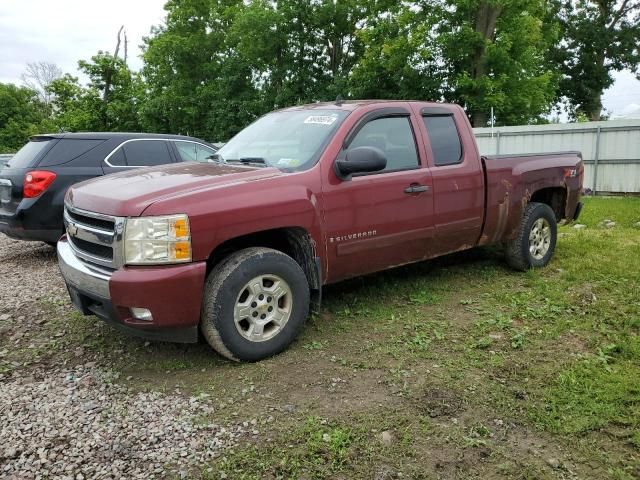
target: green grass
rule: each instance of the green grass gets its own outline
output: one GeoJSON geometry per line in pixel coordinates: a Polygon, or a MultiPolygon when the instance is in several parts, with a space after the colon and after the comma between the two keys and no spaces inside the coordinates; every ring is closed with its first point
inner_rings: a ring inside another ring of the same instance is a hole
{"type": "MultiPolygon", "coordinates": [[[[416,398],[418,389],[406,386],[407,377],[418,383],[425,382],[415,370],[436,361],[440,364],[428,381],[461,392],[470,408],[477,409],[471,426],[449,433],[447,438],[462,450],[487,448],[495,458],[494,473],[508,477],[539,478],[549,473],[547,468],[498,445],[484,415],[510,418],[544,441],[564,445],[578,461],[599,466],[583,470],[598,477],[633,478],[640,470],[640,233],[633,225],[640,220],[640,198],[587,198],[581,222],[588,226],[585,230],[562,227],[556,258],[547,268],[522,274],[508,271],[496,261],[499,255],[491,249],[468,264],[446,261],[433,262],[354,281],[336,295],[329,295],[328,308],[332,314],[330,322],[313,329],[313,335],[332,345],[332,338],[363,327],[373,329],[372,339],[357,352],[375,367],[394,365],[387,375],[390,386],[405,385],[400,394],[416,398]],[[618,222],[610,231],[597,225],[605,218],[618,222]],[[462,324],[456,317],[469,316],[462,324]]],[[[277,479],[312,474],[310,478],[325,478],[341,471],[335,455],[321,458],[300,432],[285,436],[297,446],[293,469],[277,479]]],[[[256,478],[275,472],[269,451],[258,448],[248,456],[231,456],[228,471],[256,478]],[[251,460],[257,456],[266,470],[251,468],[251,460]]],[[[351,355],[345,353],[339,358],[344,366],[352,365],[351,355]]],[[[403,455],[411,459],[412,449],[405,449],[403,455]]],[[[355,465],[348,472],[363,472],[355,465]]],[[[469,466],[469,473],[480,471],[469,466]]]]}

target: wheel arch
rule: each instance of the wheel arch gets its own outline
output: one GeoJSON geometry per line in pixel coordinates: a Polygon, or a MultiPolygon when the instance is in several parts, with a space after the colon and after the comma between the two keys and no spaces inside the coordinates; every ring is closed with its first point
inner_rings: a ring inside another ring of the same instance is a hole
{"type": "Polygon", "coordinates": [[[271,248],[290,256],[300,265],[306,276],[311,294],[311,304],[313,311],[317,312],[320,307],[323,280],[320,260],[317,253],[316,242],[308,231],[301,227],[281,227],[252,233],[226,240],[215,248],[210,254],[207,260],[207,274],[226,257],[235,252],[246,248],[255,247],[271,248]]]}
{"type": "Polygon", "coordinates": [[[535,191],[531,196],[529,200],[530,203],[542,203],[548,205],[554,212],[557,222],[565,218],[565,210],[567,199],[567,191],[566,187],[560,186],[555,186],[553,187],[546,187],[535,191]]]}

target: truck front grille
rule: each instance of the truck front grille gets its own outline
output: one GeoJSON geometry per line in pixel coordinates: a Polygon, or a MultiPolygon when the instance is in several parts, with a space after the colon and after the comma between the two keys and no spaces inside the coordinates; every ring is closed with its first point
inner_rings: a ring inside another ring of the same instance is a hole
{"type": "Polygon", "coordinates": [[[113,248],[102,245],[84,240],[76,236],[72,238],[72,242],[76,249],[106,260],[113,260],[113,248]]]}
{"type": "Polygon", "coordinates": [[[69,205],[65,205],[64,222],[69,242],[76,256],[87,263],[105,267],[110,270],[116,269],[123,265],[122,242],[122,235],[124,227],[124,218],[111,216],[78,209],[69,205]]]}
{"type": "Polygon", "coordinates": [[[84,224],[90,226],[102,229],[109,232],[114,230],[115,226],[115,222],[111,220],[107,220],[99,218],[92,217],[85,215],[80,214],[71,210],[67,209],[67,215],[74,221],[80,224],[84,224]]]}

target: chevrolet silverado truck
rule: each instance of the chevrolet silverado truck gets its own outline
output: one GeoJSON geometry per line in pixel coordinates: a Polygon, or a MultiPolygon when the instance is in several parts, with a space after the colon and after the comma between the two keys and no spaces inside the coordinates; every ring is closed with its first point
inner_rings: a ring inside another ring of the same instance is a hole
{"type": "Polygon", "coordinates": [[[235,361],[257,361],[284,351],[300,332],[311,309],[319,307],[323,286],[341,280],[484,245],[504,244],[508,264],[519,270],[545,266],[555,251],[558,221],[568,222],[578,218],[584,170],[580,152],[480,157],[469,121],[460,106],[425,102],[358,101],[304,105],[273,112],[257,120],[221,148],[211,164],[184,163],[125,172],[71,186],[64,201],[66,233],[57,244],[60,267],[74,305],[84,314],[97,316],[126,331],[152,339],[180,342],[197,342],[200,332],[217,353],[235,361]]]}

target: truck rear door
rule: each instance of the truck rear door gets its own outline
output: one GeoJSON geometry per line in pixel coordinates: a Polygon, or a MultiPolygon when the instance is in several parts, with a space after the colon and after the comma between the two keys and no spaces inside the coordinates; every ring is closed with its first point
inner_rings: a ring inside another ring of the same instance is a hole
{"type": "Polygon", "coordinates": [[[419,126],[418,119],[410,114],[409,106],[399,107],[397,103],[394,108],[384,108],[366,113],[355,124],[348,135],[342,154],[351,149],[365,146],[376,147],[383,151],[387,159],[387,167],[381,171],[357,176],[345,181],[339,179],[331,168],[324,172],[323,191],[325,230],[325,243],[327,247],[328,275],[327,281],[331,282],[419,260],[429,256],[429,240],[433,232],[432,219],[433,204],[431,190],[431,176],[425,165],[425,150],[416,133],[419,126]]]}
{"type": "Polygon", "coordinates": [[[472,130],[462,109],[451,105],[440,107],[429,106],[421,108],[414,104],[415,113],[422,119],[420,126],[428,154],[428,162],[433,183],[434,221],[435,233],[432,245],[434,255],[441,255],[475,246],[481,233],[484,214],[484,174],[472,130]]]}

